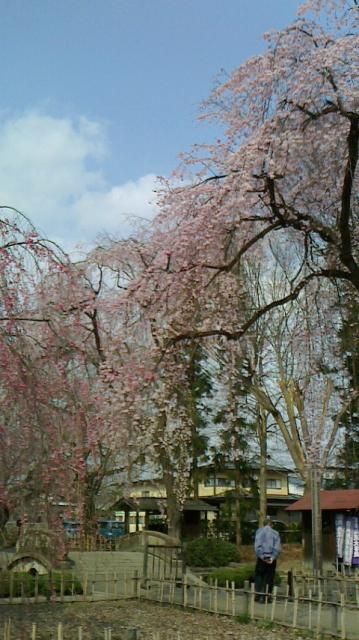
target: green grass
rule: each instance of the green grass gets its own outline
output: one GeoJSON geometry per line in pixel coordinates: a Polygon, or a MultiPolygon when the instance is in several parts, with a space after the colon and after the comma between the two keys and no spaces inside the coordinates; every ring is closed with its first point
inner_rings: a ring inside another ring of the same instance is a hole
{"type": "MultiPolygon", "coordinates": [[[[205,579],[207,582],[211,581],[213,582],[217,580],[218,586],[226,586],[227,581],[230,585],[233,581],[236,588],[243,588],[246,580],[250,582],[254,580],[255,566],[254,564],[244,564],[239,567],[233,568],[225,568],[217,569],[208,574],[205,579]]],[[[275,584],[279,585],[281,581],[280,575],[276,574],[275,579],[275,584]]]]}

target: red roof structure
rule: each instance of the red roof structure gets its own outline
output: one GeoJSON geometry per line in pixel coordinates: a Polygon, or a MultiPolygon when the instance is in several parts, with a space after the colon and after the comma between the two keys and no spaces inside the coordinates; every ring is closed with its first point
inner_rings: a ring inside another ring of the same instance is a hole
{"type": "MultiPolygon", "coordinates": [[[[321,510],[341,511],[348,510],[359,509],[359,489],[351,489],[345,490],[341,489],[339,490],[326,490],[320,491],[320,502],[321,510]]],[[[285,509],[288,511],[311,511],[311,495],[307,494],[285,509]]]]}

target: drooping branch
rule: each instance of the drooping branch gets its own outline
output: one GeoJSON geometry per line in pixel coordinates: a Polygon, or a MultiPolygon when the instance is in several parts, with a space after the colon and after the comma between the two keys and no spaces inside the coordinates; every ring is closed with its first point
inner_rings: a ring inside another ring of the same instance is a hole
{"type": "Polygon", "coordinates": [[[359,269],[353,255],[351,233],[350,225],[352,224],[351,216],[352,212],[351,208],[353,187],[356,168],[358,160],[359,140],[359,117],[351,119],[350,129],[347,140],[348,144],[348,158],[345,170],[342,192],[340,217],[339,220],[339,229],[341,241],[340,252],[340,258],[342,262],[352,274],[352,282],[356,289],[359,290],[359,269]]]}
{"type": "Polygon", "coordinates": [[[220,328],[216,329],[208,330],[189,331],[178,334],[170,338],[167,343],[167,347],[184,340],[199,339],[215,336],[222,336],[230,340],[237,340],[247,333],[250,328],[261,318],[277,307],[283,306],[289,302],[296,300],[301,292],[311,281],[319,278],[336,279],[340,279],[352,282],[351,274],[347,271],[336,269],[323,269],[323,270],[310,273],[302,279],[290,293],[263,306],[254,312],[248,320],[242,324],[241,328],[235,331],[220,328]]]}

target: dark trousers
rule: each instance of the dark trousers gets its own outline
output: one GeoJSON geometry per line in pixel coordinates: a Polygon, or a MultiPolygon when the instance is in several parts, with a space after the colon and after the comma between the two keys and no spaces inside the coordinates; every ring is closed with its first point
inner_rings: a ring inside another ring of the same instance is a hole
{"type": "Polygon", "coordinates": [[[266,593],[268,585],[268,594],[272,593],[274,581],[276,566],[276,559],[270,564],[265,562],[259,558],[257,559],[255,570],[255,591],[258,596],[266,593]]]}

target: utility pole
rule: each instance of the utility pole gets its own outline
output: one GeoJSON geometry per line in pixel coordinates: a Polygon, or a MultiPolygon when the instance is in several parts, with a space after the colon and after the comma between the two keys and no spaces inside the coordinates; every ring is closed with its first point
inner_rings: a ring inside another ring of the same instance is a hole
{"type": "Polygon", "coordinates": [[[312,524],[312,553],[313,575],[318,578],[322,573],[322,519],[320,503],[320,486],[321,474],[316,463],[312,463],[310,469],[311,502],[312,524]]]}

